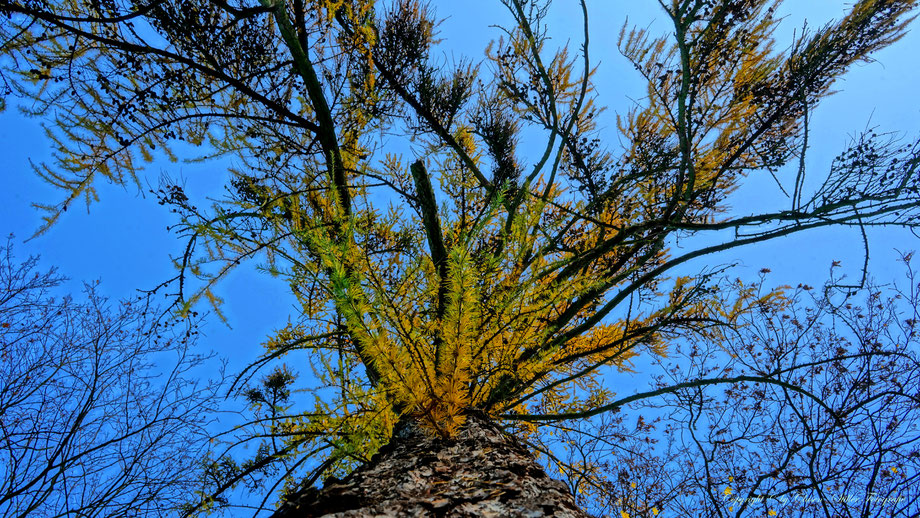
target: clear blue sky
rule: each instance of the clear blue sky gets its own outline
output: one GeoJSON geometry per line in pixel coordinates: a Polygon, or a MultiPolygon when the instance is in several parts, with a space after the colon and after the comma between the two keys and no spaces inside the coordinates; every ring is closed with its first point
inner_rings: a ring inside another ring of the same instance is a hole
{"type": "MultiPolygon", "coordinates": [[[[49,148],[37,120],[26,120],[16,112],[14,100],[0,117],[0,153],[4,180],[0,195],[0,232],[16,234],[17,255],[41,254],[45,266],[55,265],[76,281],[102,280],[102,292],[114,298],[129,296],[137,289],[149,288],[174,275],[169,256],[181,254],[183,244],[165,228],[175,221],[145,190],[156,185],[159,173],[167,173],[173,178],[186,178],[191,196],[219,195],[223,176],[221,163],[191,164],[156,162],[149,167],[145,188],[100,185],[101,202],[94,205],[88,215],[84,206],[75,203],[61,221],[47,233],[23,243],[40,225],[40,214],[29,206],[31,202],[56,202],[62,196],[33,175],[28,162],[47,160],[49,148]]],[[[920,80],[917,53],[920,49],[920,31],[875,56],[879,62],[856,66],[836,88],[842,92],[824,101],[811,123],[810,178],[819,179],[834,156],[844,148],[850,136],[869,125],[915,138],[920,132],[920,102],[915,92],[920,80]]],[[[244,267],[225,281],[218,291],[226,299],[225,311],[233,330],[213,320],[207,325],[204,346],[227,355],[237,367],[259,354],[256,345],[274,328],[282,325],[294,308],[284,282],[244,267]]],[[[616,51],[616,39],[625,18],[640,26],[666,27],[654,1],[635,2],[596,0],[588,2],[591,13],[591,57],[600,66],[597,81],[601,104],[609,104],[606,135],[615,139],[613,112],[625,112],[632,99],[639,100],[645,94],[642,82],[616,51]]],[[[748,275],[765,266],[773,269],[773,282],[820,284],[825,278],[831,259],[842,259],[850,274],[857,276],[862,262],[861,241],[856,230],[818,232],[784,239],[718,258],[720,262],[743,261],[748,275]]],[[[452,55],[479,58],[487,41],[499,33],[487,25],[507,20],[496,0],[469,0],[461,2],[434,1],[440,15],[450,17],[440,28],[447,49],[455,49],[452,55]]],[[[869,236],[873,249],[871,271],[884,282],[896,272],[894,248],[917,249],[918,240],[903,230],[873,231],[869,236]]],[[[789,14],[781,34],[789,35],[807,18],[813,27],[841,14],[849,2],[825,0],[790,0],[784,11],[789,14]]],[[[736,209],[740,214],[767,207],[789,206],[769,178],[754,179],[737,193],[736,209]]],[[[556,0],[550,21],[563,29],[552,33],[557,41],[570,36],[574,45],[578,44],[579,10],[574,0],[556,0]]],[[[697,262],[688,268],[699,269],[706,265],[697,262]]],[[[778,49],[788,45],[781,35],[778,49]]]]}

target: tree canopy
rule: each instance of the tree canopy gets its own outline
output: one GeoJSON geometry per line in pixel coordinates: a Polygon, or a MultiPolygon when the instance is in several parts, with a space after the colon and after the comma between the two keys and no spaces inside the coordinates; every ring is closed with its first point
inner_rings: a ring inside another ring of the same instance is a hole
{"type": "MultiPolygon", "coordinates": [[[[236,380],[255,410],[265,441],[255,459],[241,466],[221,456],[211,464],[212,496],[280,462],[286,475],[308,473],[307,481],[348,470],[386,443],[398,418],[408,416],[448,438],[472,411],[500,420],[551,459],[555,456],[550,433],[573,434],[597,452],[640,438],[651,424],[641,421],[633,436],[593,435],[583,425],[618,419],[616,409],[647,398],[673,396],[699,423],[706,386],[721,385],[777,404],[752,404],[751,411],[798,419],[802,436],[775,447],[794,455],[827,441],[862,409],[876,409],[883,396],[870,391],[854,399],[823,392],[815,377],[836,362],[855,362],[866,377],[882,353],[854,326],[854,350],[806,339],[824,324],[806,315],[786,324],[792,310],[861,321],[818,297],[809,311],[796,305],[808,293],[726,281],[723,268],[701,267],[697,275],[674,275],[679,267],[720,252],[830,225],[918,227],[920,145],[867,130],[834,160],[817,190],[804,188],[809,116],[848,68],[902,37],[913,14],[914,0],[860,0],[839,21],[798,33],[791,43],[775,41],[779,0],[679,0],[659,2],[671,26],[665,35],[623,26],[618,48],[648,85],[643,97],[609,129],[597,125],[603,107],[593,87],[587,3],[572,2],[585,19],[581,43],[553,48],[546,24],[548,2],[502,0],[509,17],[483,58],[439,59],[438,18],[433,6],[414,0],[305,0],[248,2],[233,0],[3,0],[2,50],[7,59],[2,79],[9,93],[31,100],[28,111],[46,121],[56,155],[35,171],[65,194],[59,203],[45,205],[47,230],[76,201],[95,202],[98,182],[142,183],[142,167],[158,153],[176,159],[234,158],[223,195],[205,207],[188,198],[181,186],[164,179],[158,198],[180,215],[187,247],[177,260],[177,309],[181,314],[205,300],[220,307],[213,287],[237,265],[257,257],[288,284],[302,306],[301,316],[266,340],[264,355],[236,380]],[[683,357],[687,359],[646,392],[624,397],[604,376],[641,358],[683,357]],[[731,209],[731,194],[751,175],[775,174],[789,197],[774,210],[749,215],[731,209]],[[292,397],[293,373],[278,360],[313,370],[315,384],[292,397]],[[832,426],[822,439],[810,418],[832,426]],[[776,330],[787,330],[796,340],[777,339],[776,330]]],[[[616,480],[634,481],[583,448],[583,460],[550,460],[600,507],[628,513],[656,513],[680,497],[667,491],[628,502],[616,480]]],[[[917,368],[907,340],[882,344],[889,373],[917,368]]],[[[791,458],[744,480],[751,492],[800,463],[791,458]]],[[[917,408],[910,377],[880,391],[917,408]]],[[[840,479],[811,472],[805,487],[820,489],[840,479]]],[[[745,429],[739,418],[723,425],[729,435],[745,429]]],[[[873,453],[900,451],[884,439],[873,453]]],[[[859,465],[836,473],[861,473],[872,468],[859,465]]]]}
{"type": "Polygon", "coordinates": [[[195,470],[207,448],[206,422],[213,417],[218,400],[216,386],[196,380],[205,358],[192,352],[198,332],[190,320],[157,319],[159,313],[146,297],[112,304],[98,294],[96,284],[85,285],[82,297],[60,296],[63,279],[55,270],[40,271],[36,257],[17,262],[9,242],[0,248],[0,465],[0,516],[7,518],[31,516],[163,516],[188,502],[188,494],[200,486],[195,470]]]}

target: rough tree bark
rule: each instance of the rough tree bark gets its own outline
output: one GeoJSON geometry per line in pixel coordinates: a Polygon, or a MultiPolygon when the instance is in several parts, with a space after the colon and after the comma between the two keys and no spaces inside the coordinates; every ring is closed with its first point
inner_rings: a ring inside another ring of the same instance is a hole
{"type": "Polygon", "coordinates": [[[588,518],[588,514],[579,509],[565,484],[550,478],[527,450],[485,418],[471,416],[456,437],[449,439],[436,438],[409,421],[400,422],[390,443],[374,456],[369,463],[359,468],[342,480],[328,479],[322,490],[312,488],[297,494],[282,504],[272,518],[417,516],[424,517],[530,517],[588,518]]]}

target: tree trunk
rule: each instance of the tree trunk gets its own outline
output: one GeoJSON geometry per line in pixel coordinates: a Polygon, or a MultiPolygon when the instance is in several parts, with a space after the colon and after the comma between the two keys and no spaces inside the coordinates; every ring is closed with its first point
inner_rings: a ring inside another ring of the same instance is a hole
{"type": "Polygon", "coordinates": [[[487,419],[471,416],[454,439],[438,439],[412,423],[402,422],[395,431],[393,439],[365,465],[359,468],[342,480],[327,480],[322,490],[309,489],[284,502],[273,518],[420,516],[443,517],[558,517],[585,518],[589,516],[575,505],[574,498],[562,482],[551,479],[535,461],[531,454],[487,419]]]}

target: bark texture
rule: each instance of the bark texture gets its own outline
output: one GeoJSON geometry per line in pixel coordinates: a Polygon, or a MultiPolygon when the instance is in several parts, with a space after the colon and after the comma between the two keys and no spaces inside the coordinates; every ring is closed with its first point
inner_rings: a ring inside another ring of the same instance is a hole
{"type": "Polygon", "coordinates": [[[393,440],[367,463],[342,480],[327,480],[322,490],[308,489],[285,502],[273,516],[279,518],[336,517],[536,517],[585,518],[589,516],[577,507],[571,494],[563,483],[549,478],[530,453],[488,420],[472,415],[456,437],[449,439],[436,438],[411,423],[401,423],[395,431],[393,440]]]}

